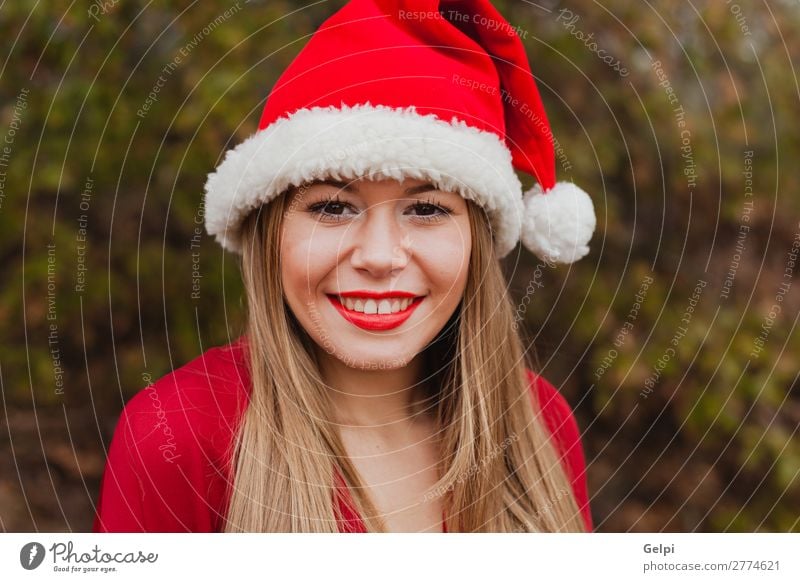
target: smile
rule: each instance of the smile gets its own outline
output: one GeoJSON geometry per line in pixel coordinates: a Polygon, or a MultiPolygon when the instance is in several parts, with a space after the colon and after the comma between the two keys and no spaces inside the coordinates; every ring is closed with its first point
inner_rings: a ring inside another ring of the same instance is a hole
{"type": "Polygon", "coordinates": [[[401,325],[409,318],[425,297],[409,297],[391,296],[380,298],[350,295],[346,297],[328,294],[327,297],[340,314],[349,322],[363,329],[378,331],[392,329],[401,325]]]}

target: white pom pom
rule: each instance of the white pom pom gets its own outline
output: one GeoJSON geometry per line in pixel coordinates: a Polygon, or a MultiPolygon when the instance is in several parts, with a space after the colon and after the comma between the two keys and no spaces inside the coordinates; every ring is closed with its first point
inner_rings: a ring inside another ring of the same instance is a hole
{"type": "Polygon", "coordinates": [[[543,260],[567,264],[575,262],[589,253],[588,243],[595,229],[596,221],[593,203],[588,194],[570,182],[559,182],[551,189],[544,193],[538,184],[524,194],[523,200],[525,208],[521,237],[524,246],[543,260]]]}

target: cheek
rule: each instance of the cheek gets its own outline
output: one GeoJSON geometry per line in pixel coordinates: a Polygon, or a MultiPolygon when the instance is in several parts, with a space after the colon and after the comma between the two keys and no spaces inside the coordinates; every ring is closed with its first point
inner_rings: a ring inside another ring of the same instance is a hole
{"type": "Polygon", "coordinates": [[[337,250],[340,244],[338,238],[334,240],[330,231],[319,228],[315,229],[305,221],[286,219],[281,247],[281,273],[287,298],[292,305],[314,295],[320,282],[336,265],[337,250]]]}
{"type": "Polygon", "coordinates": [[[456,301],[461,298],[466,282],[471,252],[471,235],[468,221],[454,221],[448,229],[443,229],[437,233],[434,239],[429,241],[422,247],[423,259],[427,265],[427,271],[437,292],[444,295],[453,296],[456,301]]]}

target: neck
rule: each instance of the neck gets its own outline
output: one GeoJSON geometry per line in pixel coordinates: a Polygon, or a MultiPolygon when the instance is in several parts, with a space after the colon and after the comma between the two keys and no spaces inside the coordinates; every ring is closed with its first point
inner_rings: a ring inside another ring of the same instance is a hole
{"type": "Polygon", "coordinates": [[[417,355],[408,365],[390,370],[356,368],[350,367],[325,351],[319,350],[318,359],[323,380],[329,387],[335,422],[351,428],[381,428],[385,425],[411,422],[418,413],[420,408],[419,397],[423,387],[420,381],[422,377],[422,354],[417,355]]]}

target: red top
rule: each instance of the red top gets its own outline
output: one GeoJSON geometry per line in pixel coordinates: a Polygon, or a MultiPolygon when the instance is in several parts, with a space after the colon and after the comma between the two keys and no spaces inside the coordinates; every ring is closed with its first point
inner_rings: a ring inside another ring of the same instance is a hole
{"type": "MultiPolygon", "coordinates": [[[[235,428],[247,402],[250,383],[243,336],[230,344],[210,349],[200,356],[137,393],[122,410],[108,453],[107,464],[102,478],[93,532],[220,532],[227,498],[230,470],[231,447],[235,428]]],[[[561,454],[588,529],[592,529],[584,461],[579,430],[569,405],[556,389],[542,377],[528,371],[532,388],[537,387],[546,423],[561,454]]],[[[345,488],[340,507],[345,520],[339,528],[344,532],[364,532],[364,527],[358,515],[349,509],[346,501],[349,497],[345,488]]]]}

